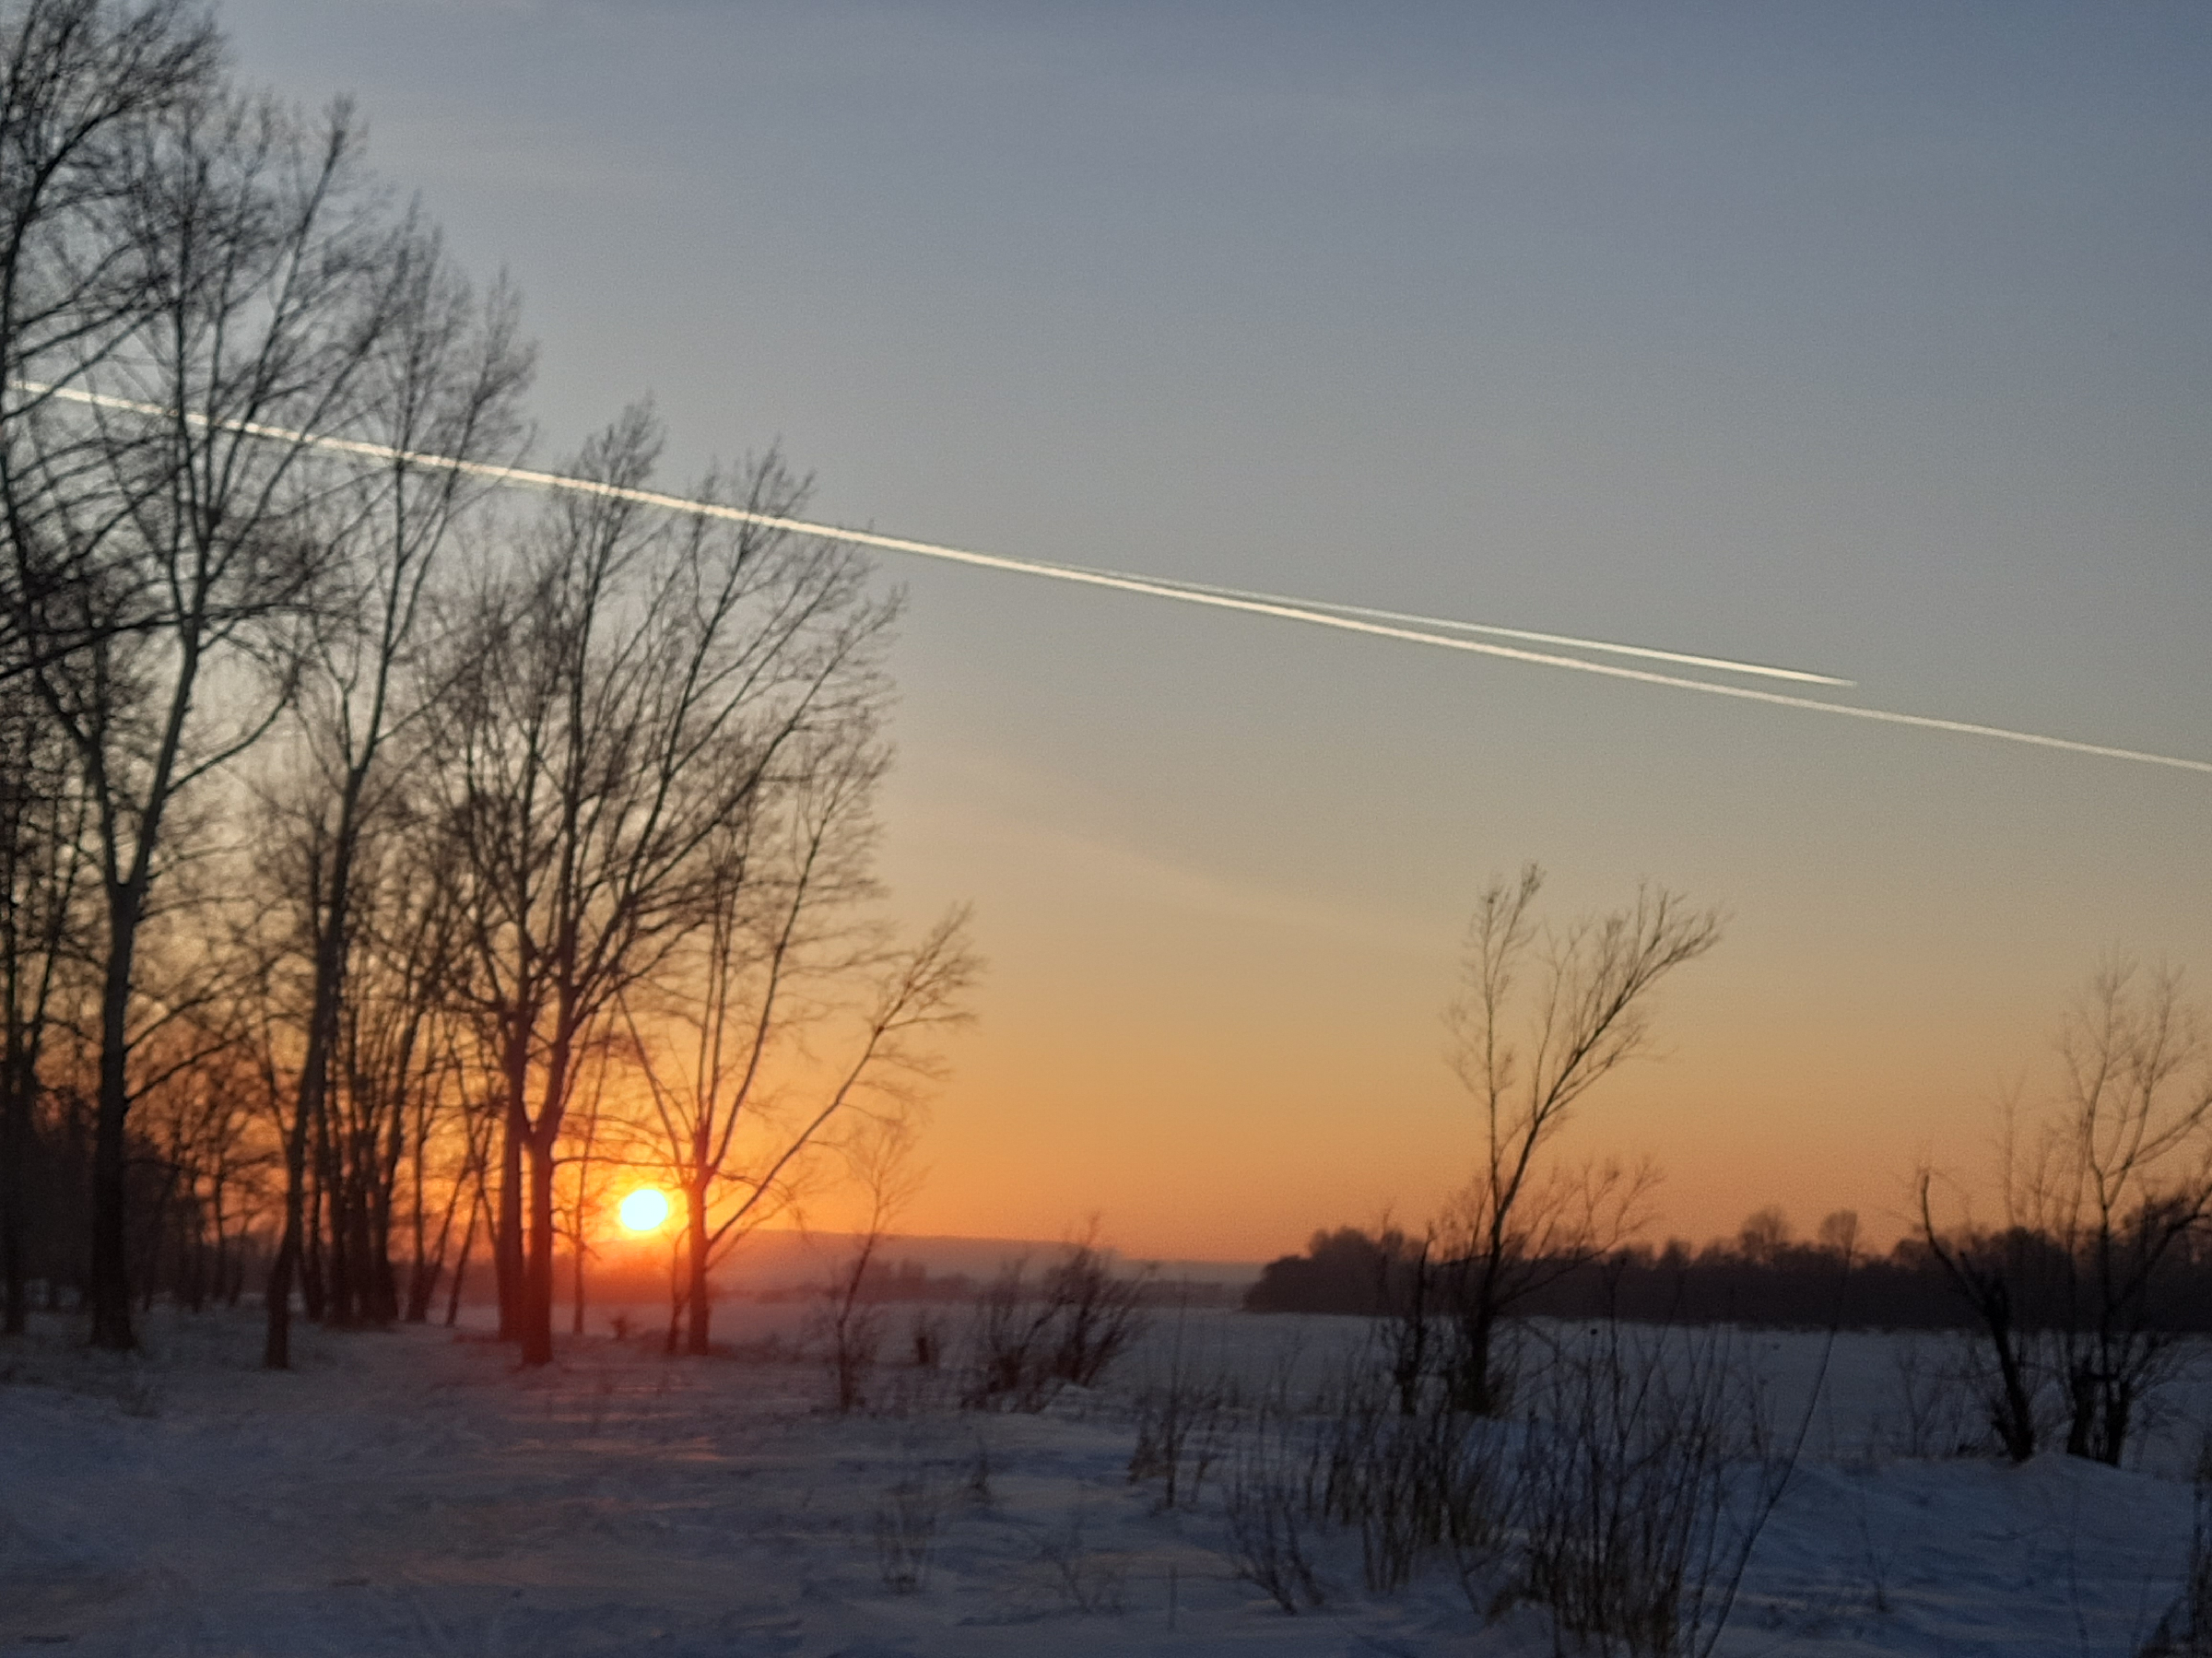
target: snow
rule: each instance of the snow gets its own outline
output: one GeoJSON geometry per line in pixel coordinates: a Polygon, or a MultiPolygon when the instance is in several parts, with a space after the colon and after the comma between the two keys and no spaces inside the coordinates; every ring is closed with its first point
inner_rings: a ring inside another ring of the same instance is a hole
{"type": "MultiPolygon", "coordinates": [[[[1204,1313],[1169,1321],[1099,1390],[1070,1390],[1040,1417],[957,1411],[924,1373],[886,1369],[878,1414],[830,1416],[820,1367],[768,1356],[763,1338],[796,1335],[798,1309],[729,1308],[721,1333],[755,1357],[678,1361],[602,1335],[564,1341],[554,1368],[524,1374],[497,1344],[431,1328],[352,1335],[298,1328],[299,1369],[263,1373],[250,1315],[155,1315],[148,1358],[123,1359],[79,1350],[59,1319],[0,1350],[0,1646],[48,1643],[91,1654],[719,1654],[743,1658],[919,1658],[927,1654],[1500,1654],[1550,1651],[1550,1629],[1532,1606],[1485,1624],[1444,1567],[1389,1596],[1365,1593],[1352,1540],[1324,1540],[1324,1605],[1292,1617],[1235,1570],[1218,1487],[1189,1510],[1159,1512],[1156,1487],[1129,1481],[1136,1391],[1167,1370],[1237,1371],[1248,1387],[1317,1375],[1362,1335],[1355,1321],[1204,1313]]],[[[1900,1340],[1747,1333],[1734,1338],[1767,1378],[1772,1418],[1805,1437],[1792,1481],[1759,1540],[1721,1653],[2016,1655],[2134,1652],[2173,1597],[2190,1531],[2191,1490],[2183,1474],[2198,1392],[2188,1388],[2140,1467],[2113,1470],[2053,1455],[2016,1469],[1983,1458],[1898,1455],[1900,1340]]]]}

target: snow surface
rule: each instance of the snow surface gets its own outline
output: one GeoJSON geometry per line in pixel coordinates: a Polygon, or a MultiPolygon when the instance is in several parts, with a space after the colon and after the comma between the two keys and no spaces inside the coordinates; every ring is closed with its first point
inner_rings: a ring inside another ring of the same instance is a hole
{"type": "MultiPolygon", "coordinates": [[[[825,1411],[822,1369],[783,1356],[799,1315],[790,1308],[730,1308],[723,1319],[735,1356],[694,1362],[598,1335],[566,1341],[550,1370],[524,1374],[499,1345],[431,1328],[348,1335],[300,1327],[295,1372],[260,1372],[251,1315],[155,1316],[147,1358],[83,1352],[62,1320],[0,1346],[0,1647],[48,1643],[91,1654],[717,1654],[735,1658],[991,1654],[1499,1654],[1549,1651],[1549,1628],[1527,1606],[1486,1624],[1445,1568],[1394,1595],[1367,1594],[1349,1539],[1324,1545],[1324,1605],[1291,1617],[1234,1570],[1218,1492],[1192,1511],[1158,1512],[1156,1487],[1129,1481],[1135,1392],[1170,1359],[1260,1380],[1316,1372],[1362,1336],[1357,1321],[1206,1313],[1168,1320],[1103,1388],[1066,1393],[1042,1416],[956,1412],[912,1370],[880,1373],[894,1410],[841,1418],[825,1411]],[[900,1518],[924,1555],[919,1588],[896,1587],[900,1518]]],[[[1793,1481],[1760,1537],[1719,1652],[1733,1654],[2126,1654],[2141,1643],[2174,1593],[2189,1532],[2192,1495],[2180,1471],[2203,1389],[2186,1388],[2140,1466],[2118,1471],[2053,1456],[2016,1468],[1977,1458],[1899,1455],[1906,1435],[1945,1431],[1901,1405],[1900,1374],[1927,1351],[1883,1336],[1822,1336],[1746,1333],[1734,1338],[1768,1378],[1778,1419],[1808,1425],[1793,1481]]]]}

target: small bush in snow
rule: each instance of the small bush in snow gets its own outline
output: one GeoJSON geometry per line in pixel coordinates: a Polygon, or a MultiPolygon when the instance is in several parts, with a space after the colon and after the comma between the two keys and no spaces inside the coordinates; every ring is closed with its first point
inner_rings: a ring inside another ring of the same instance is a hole
{"type": "Polygon", "coordinates": [[[1348,1380],[1319,1443],[1321,1514],[1359,1535],[1365,1586],[1377,1593],[1404,1588],[1429,1559],[1448,1553],[1469,1576],[1501,1551],[1512,1500],[1506,1430],[1499,1424],[1453,1407],[1440,1389],[1426,1394],[1415,1415],[1404,1414],[1395,1381],[1370,1375],[1348,1380]]]}
{"type": "Polygon", "coordinates": [[[1159,1510],[1196,1505],[1207,1476],[1238,1425],[1239,1389],[1219,1371],[1201,1371],[1185,1347],[1185,1311],[1179,1311],[1174,1321],[1165,1375],[1144,1387],[1137,1398],[1137,1435],[1128,1465],[1129,1482],[1160,1481],[1159,1510]]]}
{"type": "Polygon", "coordinates": [[[1009,1265],[978,1298],[971,1336],[971,1370],[961,1401],[970,1407],[1041,1411],[1065,1385],[1091,1387],[1147,1329],[1142,1280],[1113,1276],[1107,1257],[1090,1242],[1074,1243],[1034,1284],[1028,1279],[1025,1262],[1009,1265]]]}
{"type": "Polygon", "coordinates": [[[1722,1333],[1631,1332],[1612,1323],[1594,1333],[1588,1345],[1559,1354],[1534,1402],[1519,1472],[1525,1554],[1525,1593],[1550,1611],[1559,1630],[1594,1652],[1659,1658],[1709,1651],[1727,1616],[1749,1548],[1780,1488],[1770,1476],[1748,1499],[1738,1490],[1737,1476],[1764,1450],[1760,1409],[1722,1333]]]}
{"type": "Polygon", "coordinates": [[[1312,1480],[1313,1460],[1312,1447],[1289,1422],[1270,1410],[1263,1414],[1232,1459],[1225,1501],[1232,1562],[1240,1575],[1265,1591],[1285,1613],[1294,1615],[1303,1608],[1319,1608],[1325,1601],[1324,1588],[1312,1560],[1312,1535],[1317,1528],[1312,1480]]]}

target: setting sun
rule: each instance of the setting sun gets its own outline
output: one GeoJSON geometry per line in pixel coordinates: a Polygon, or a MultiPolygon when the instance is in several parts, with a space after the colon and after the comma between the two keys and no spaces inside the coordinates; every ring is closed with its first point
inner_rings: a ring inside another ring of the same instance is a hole
{"type": "Polygon", "coordinates": [[[670,1206],[666,1196],[657,1189],[642,1188],[626,1196],[618,1206],[618,1217],[625,1229],[634,1232],[647,1232],[658,1229],[668,1217],[670,1206]]]}

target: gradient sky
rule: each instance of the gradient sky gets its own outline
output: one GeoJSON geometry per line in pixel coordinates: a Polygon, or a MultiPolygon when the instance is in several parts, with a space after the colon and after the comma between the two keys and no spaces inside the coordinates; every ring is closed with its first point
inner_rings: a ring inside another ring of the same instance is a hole
{"type": "MultiPolygon", "coordinates": [[[[2212,10],[2200,6],[744,5],[674,0],[229,0],[223,14],[245,72],[307,100],[356,93],[386,174],[423,197],[473,269],[512,271],[543,348],[541,463],[649,390],[672,428],[671,477],[773,441],[818,477],[818,516],[962,546],[1829,670],[1868,704],[2212,759],[2212,10]]],[[[1654,1155],[1667,1171],[1656,1229],[1704,1237],[1775,1201],[1805,1229],[1846,1205],[1886,1238],[1916,1157],[1974,1168],[2003,1088],[2042,1086],[2056,1015],[2106,951],[2182,962],[2212,992],[2212,777],[1792,712],[887,556],[908,593],[887,867],[907,913],[972,898],[991,973],[927,1144],[934,1174],[912,1230],[1053,1237],[1091,1211],[1129,1253],[1257,1258],[1297,1247],[1314,1226],[1424,1215],[1464,1173],[1474,1122],[1441,1059],[1460,928],[1483,881],[1538,859],[1561,914],[1619,901],[1646,876],[1729,910],[1727,942],[1664,993],[1664,1053],[1592,1095],[1576,1146],[1654,1155]]]]}

